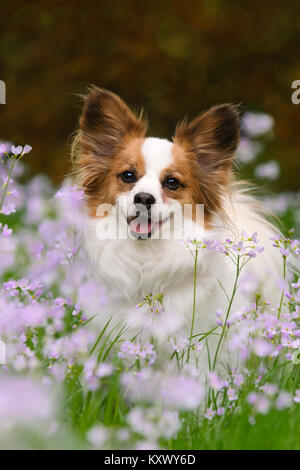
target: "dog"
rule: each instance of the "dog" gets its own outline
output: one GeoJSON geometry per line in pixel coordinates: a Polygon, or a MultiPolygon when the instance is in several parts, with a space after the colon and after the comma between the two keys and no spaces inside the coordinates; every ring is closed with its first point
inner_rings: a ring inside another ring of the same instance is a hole
{"type": "MultiPolygon", "coordinates": [[[[177,125],[172,141],[160,138],[146,137],[147,122],[143,115],[132,112],[122,99],[110,91],[92,86],[86,97],[73,147],[73,159],[76,184],[84,190],[87,216],[84,229],[85,245],[91,261],[92,272],[107,288],[108,304],[96,317],[102,328],[111,317],[112,325],[125,324],[128,338],[138,338],[144,341],[154,337],[161,346],[171,338],[189,338],[193,321],[195,334],[209,331],[216,323],[216,311],[226,312],[229,294],[233,289],[236,267],[229,257],[213,250],[199,249],[195,279],[195,257],[180,239],[172,236],[176,231],[176,210],[187,206],[193,209],[182,219],[186,222],[184,239],[194,240],[201,237],[206,240],[238,240],[242,233],[252,234],[256,231],[264,251],[247,264],[247,274],[254,278],[262,300],[278,304],[280,292],[275,282],[282,276],[282,258],[270,239],[279,235],[279,230],[266,219],[265,210],[243,185],[235,181],[233,166],[240,133],[239,112],[231,103],[214,106],[190,122],[185,119],[177,125]],[[108,221],[117,221],[120,231],[127,236],[101,236],[108,221]],[[203,207],[201,223],[196,219],[197,206],[203,207]],[[145,312],[145,297],[152,314],[150,321],[145,312]],[[162,237],[161,233],[168,224],[170,238],[162,237]]],[[[240,311],[254,299],[253,294],[238,291],[232,305],[232,312],[240,311]]],[[[211,347],[216,348],[216,339],[211,338],[211,347]]]]}

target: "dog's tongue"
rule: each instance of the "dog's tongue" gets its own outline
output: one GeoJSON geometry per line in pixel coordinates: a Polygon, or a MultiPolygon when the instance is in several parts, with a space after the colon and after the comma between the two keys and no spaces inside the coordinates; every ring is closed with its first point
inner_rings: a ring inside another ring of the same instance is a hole
{"type": "Polygon", "coordinates": [[[149,234],[151,232],[152,228],[152,224],[150,220],[146,219],[141,219],[141,221],[138,217],[137,219],[133,219],[130,223],[130,228],[132,232],[139,233],[143,235],[149,234]]]}

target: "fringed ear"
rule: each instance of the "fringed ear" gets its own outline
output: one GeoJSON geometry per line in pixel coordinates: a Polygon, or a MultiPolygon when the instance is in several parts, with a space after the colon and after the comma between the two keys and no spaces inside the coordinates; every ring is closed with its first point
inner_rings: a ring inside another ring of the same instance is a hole
{"type": "Polygon", "coordinates": [[[144,137],[147,129],[147,125],[146,121],[142,119],[142,115],[136,116],[118,96],[108,90],[92,87],[84,98],[85,102],[82,114],[80,118],[80,128],[73,142],[72,150],[73,170],[75,181],[85,190],[86,194],[91,194],[97,190],[103,183],[109,171],[111,163],[111,159],[119,150],[127,137],[135,137],[140,138],[144,137]]]}
{"type": "Polygon", "coordinates": [[[230,169],[233,161],[235,151],[238,145],[240,132],[239,115],[235,106],[228,104],[224,104],[210,108],[207,112],[202,114],[189,123],[185,120],[177,125],[174,141],[183,146],[187,150],[193,152],[196,156],[200,165],[208,172],[222,173],[230,169]]]}
{"type": "Polygon", "coordinates": [[[83,149],[91,151],[97,156],[104,157],[113,155],[123,138],[128,135],[135,135],[139,138],[145,134],[147,126],[146,122],[140,117],[135,116],[121,98],[107,90],[93,87],[89,90],[89,94],[85,98],[85,103],[82,115],[80,119],[81,139],[83,149]]]}

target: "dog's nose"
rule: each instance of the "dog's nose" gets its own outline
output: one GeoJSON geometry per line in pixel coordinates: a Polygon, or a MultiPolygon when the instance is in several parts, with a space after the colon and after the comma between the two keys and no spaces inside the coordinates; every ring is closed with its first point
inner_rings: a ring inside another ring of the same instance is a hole
{"type": "Polygon", "coordinates": [[[136,194],[134,198],[134,204],[141,204],[143,205],[147,208],[148,212],[151,208],[151,204],[152,206],[155,202],[155,200],[154,196],[148,193],[145,193],[141,192],[137,194],[136,194]]]}

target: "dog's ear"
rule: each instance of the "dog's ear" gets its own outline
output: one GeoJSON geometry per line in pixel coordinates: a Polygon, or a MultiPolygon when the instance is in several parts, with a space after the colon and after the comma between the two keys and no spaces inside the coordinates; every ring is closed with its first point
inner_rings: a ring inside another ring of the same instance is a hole
{"type": "Polygon", "coordinates": [[[203,168],[209,172],[221,172],[230,169],[233,161],[234,153],[237,147],[239,140],[240,128],[239,117],[236,106],[228,104],[224,104],[211,108],[207,111],[199,116],[189,123],[185,120],[178,124],[174,139],[178,144],[184,146],[186,150],[194,153],[197,157],[199,163],[203,168]]]}
{"type": "Polygon", "coordinates": [[[90,152],[101,157],[106,157],[114,154],[123,138],[128,135],[133,135],[140,137],[145,134],[147,125],[141,116],[136,116],[118,96],[107,90],[98,88],[94,86],[90,88],[89,93],[85,98],[85,102],[82,115],[80,119],[81,140],[82,150],[90,152]]]}

